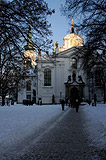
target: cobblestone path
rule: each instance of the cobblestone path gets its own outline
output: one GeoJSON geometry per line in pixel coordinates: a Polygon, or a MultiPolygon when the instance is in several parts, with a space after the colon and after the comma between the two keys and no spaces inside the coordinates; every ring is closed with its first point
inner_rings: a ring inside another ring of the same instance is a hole
{"type": "Polygon", "coordinates": [[[35,145],[31,146],[31,147],[28,153],[27,153],[20,158],[23,160],[27,160],[31,159],[40,160],[105,160],[106,158],[106,152],[102,150],[102,151],[97,150],[96,147],[91,147],[89,146],[89,142],[87,138],[87,134],[84,130],[83,126],[84,122],[82,110],[80,109],[78,113],[76,113],[74,108],[68,112],[62,120],[57,121],[57,122],[54,127],[39,140],[35,145]]]}
{"type": "Polygon", "coordinates": [[[69,109],[67,113],[64,117],[57,120],[51,129],[48,130],[36,143],[32,143],[27,151],[27,152],[20,156],[13,158],[9,158],[12,160],[16,159],[19,160],[105,160],[106,158],[106,151],[104,150],[99,150],[95,147],[97,146],[90,146],[90,140],[88,140],[88,134],[84,129],[84,119],[83,110],[80,106],[79,112],[77,113],[76,114],[75,108],[69,109]]]}

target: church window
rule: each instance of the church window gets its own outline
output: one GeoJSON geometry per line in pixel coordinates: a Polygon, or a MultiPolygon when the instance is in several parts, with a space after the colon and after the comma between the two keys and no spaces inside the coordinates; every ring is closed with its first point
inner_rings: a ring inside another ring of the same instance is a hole
{"type": "Polygon", "coordinates": [[[31,81],[30,80],[26,82],[26,89],[27,91],[31,91],[31,81]]]}
{"type": "Polygon", "coordinates": [[[71,40],[71,44],[72,46],[76,46],[77,43],[75,38],[72,38],[71,40]]]}
{"type": "Polygon", "coordinates": [[[44,86],[51,86],[51,70],[49,69],[45,69],[44,72],[44,86]]]}

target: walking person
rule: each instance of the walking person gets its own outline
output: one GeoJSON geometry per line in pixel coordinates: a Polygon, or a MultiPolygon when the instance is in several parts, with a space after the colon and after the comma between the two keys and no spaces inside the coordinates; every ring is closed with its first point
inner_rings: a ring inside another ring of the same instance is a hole
{"type": "Polygon", "coordinates": [[[96,94],[94,94],[94,95],[94,105],[96,108],[97,98],[96,94]]]}
{"type": "Polygon", "coordinates": [[[71,106],[71,102],[70,98],[68,98],[68,102],[69,108],[71,106]]]}
{"type": "Polygon", "coordinates": [[[53,94],[52,99],[52,104],[55,104],[55,96],[53,94]]]}
{"type": "Polygon", "coordinates": [[[64,110],[64,108],[65,102],[63,98],[61,101],[62,109],[63,112],[64,110]]]}
{"type": "Polygon", "coordinates": [[[76,112],[78,112],[79,106],[79,99],[76,99],[76,105],[75,103],[76,107],[76,112]]]}

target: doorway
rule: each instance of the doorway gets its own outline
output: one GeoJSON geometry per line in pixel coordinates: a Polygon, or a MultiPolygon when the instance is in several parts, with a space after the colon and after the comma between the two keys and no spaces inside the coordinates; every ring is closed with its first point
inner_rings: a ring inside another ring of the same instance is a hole
{"type": "Polygon", "coordinates": [[[79,97],[79,92],[78,88],[74,87],[70,90],[70,98],[71,98],[75,99],[79,97]]]}
{"type": "Polygon", "coordinates": [[[72,89],[71,87],[70,94],[70,99],[72,107],[76,106],[75,105],[76,99],[79,99],[79,92],[78,88],[74,87],[72,89]]]}

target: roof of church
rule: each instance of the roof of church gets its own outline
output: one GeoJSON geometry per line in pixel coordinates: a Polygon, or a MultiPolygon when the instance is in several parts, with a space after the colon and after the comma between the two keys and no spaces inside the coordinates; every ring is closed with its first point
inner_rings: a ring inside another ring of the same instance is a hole
{"type": "Polygon", "coordinates": [[[76,27],[73,26],[73,18],[72,21],[72,26],[70,28],[71,33],[69,34],[64,37],[64,45],[59,48],[57,46],[59,45],[56,45],[56,48],[58,48],[57,52],[60,52],[66,50],[70,48],[75,47],[83,46],[83,39],[80,35],[76,34],[76,29],[77,31],[76,27]]]}

